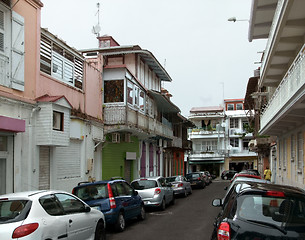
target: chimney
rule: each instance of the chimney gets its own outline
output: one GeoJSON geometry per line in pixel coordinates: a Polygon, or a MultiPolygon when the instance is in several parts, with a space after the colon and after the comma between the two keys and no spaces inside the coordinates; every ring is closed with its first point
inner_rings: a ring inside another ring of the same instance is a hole
{"type": "Polygon", "coordinates": [[[97,38],[99,42],[99,48],[107,48],[116,46],[120,46],[119,43],[116,42],[112,37],[107,35],[102,35],[104,36],[98,37],[97,38]]]}

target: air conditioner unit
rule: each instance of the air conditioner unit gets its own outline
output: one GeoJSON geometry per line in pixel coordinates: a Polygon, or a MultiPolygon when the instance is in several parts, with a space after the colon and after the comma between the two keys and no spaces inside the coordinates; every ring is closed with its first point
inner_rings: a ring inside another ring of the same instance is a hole
{"type": "Polygon", "coordinates": [[[124,134],[125,142],[130,143],[131,141],[131,133],[126,133],[124,134]]]}
{"type": "Polygon", "coordinates": [[[120,143],[120,134],[118,133],[112,133],[112,143],[120,143]]]}

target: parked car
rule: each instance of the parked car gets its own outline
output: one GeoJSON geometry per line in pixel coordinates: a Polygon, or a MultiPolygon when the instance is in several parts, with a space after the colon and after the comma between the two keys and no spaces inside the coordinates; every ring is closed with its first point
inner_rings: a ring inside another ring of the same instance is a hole
{"type": "Polygon", "coordinates": [[[189,181],[191,185],[192,188],[197,187],[201,188],[205,188],[206,184],[206,181],[202,173],[200,172],[191,172],[193,173],[188,173],[186,176],[187,181],[189,181]]]}
{"type": "Polygon", "coordinates": [[[177,175],[179,176],[175,176],[167,177],[166,180],[167,182],[172,184],[172,188],[174,191],[175,196],[177,195],[181,195],[185,197],[190,194],[192,194],[192,189],[190,184],[187,180],[183,175],[177,175]]]}
{"type": "Polygon", "coordinates": [[[116,231],[124,231],[125,227],[126,220],[131,219],[136,217],[140,220],[144,220],[146,215],[145,214],[144,204],[142,200],[137,191],[136,191],[124,180],[120,179],[111,180],[99,181],[91,183],[87,183],[81,184],[73,188],[72,193],[80,198],[90,206],[102,212],[103,212],[107,224],[114,226],[116,231]]]}
{"type": "Polygon", "coordinates": [[[170,204],[174,204],[175,202],[174,190],[171,188],[172,184],[168,183],[167,183],[165,178],[160,176],[156,176],[158,177],[153,177],[143,178],[137,179],[131,182],[131,186],[138,191],[139,194],[142,198],[146,207],[158,207],[162,209],[160,210],[165,210],[166,206],[170,204]]]}
{"type": "Polygon", "coordinates": [[[238,173],[241,173],[248,174],[246,173],[250,174],[260,176],[260,174],[258,170],[254,169],[245,169],[247,170],[243,170],[238,173]]]}
{"type": "Polygon", "coordinates": [[[222,172],[221,177],[223,180],[228,180],[232,179],[235,174],[238,173],[237,171],[233,170],[226,170],[222,172]]]}
{"type": "MultiPolygon", "coordinates": [[[[249,182],[237,184],[222,212],[220,216],[216,220],[214,224],[215,227],[211,238],[212,240],[221,239],[228,239],[232,240],[241,239],[268,239],[272,240],[279,239],[285,239],[290,240],[303,239],[305,235],[305,191],[295,187],[281,185],[253,182],[249,182]]],[[[222,199],[214,199],[213,206],[219,207],[223,206],[222,199]]]]}
{"type": "Polygon", "coordinates": [[[260,178],[262,177],[252,173],[247,172],[249,173],[236,173],[232,179],[231,178],[231,182],[234,181],[235,178],[240,177],[244,177],[251,178],[262,179],[260,178]]]}
{"type": "Polygon", "coordinates": [[[41,239],[73,239],[78,240],[91,239],[97,240],[106,239],[105,230],[105,221],[103,213],[91,208],[81,200],[75,196],[66,192],[60,191],[45,191],[40,191],[22,192],[3,195],[0,196],[0,233],[1,239],[20,239],[24,240],[41,239]]]}

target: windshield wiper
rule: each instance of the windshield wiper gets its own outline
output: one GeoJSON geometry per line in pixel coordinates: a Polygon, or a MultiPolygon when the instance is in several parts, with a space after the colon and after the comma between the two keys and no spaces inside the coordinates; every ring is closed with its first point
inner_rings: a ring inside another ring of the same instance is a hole
{"type": "Polygon", "coordinates": [[[247,219],[246,221],[255,223],[264,225],[272,227],[279,230],[280,231],[286,235],[287,233],[287,231],[283,228],[274,224],[266,222],[254,220],[251,220],[247,219]]]}

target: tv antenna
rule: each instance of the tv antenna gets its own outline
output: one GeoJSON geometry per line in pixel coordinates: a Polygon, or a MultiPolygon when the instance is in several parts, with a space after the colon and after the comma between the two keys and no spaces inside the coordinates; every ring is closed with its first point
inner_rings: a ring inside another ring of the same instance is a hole
{"type": "Polygon", "coordinates": [[[98,9],[96,14],[95,15],[95,16],[98,15],[98,21],[97,25],[93,26],[92,31],[92,33],[96,35],[98,38],[100,34],[99,34],[101,30],[100,23],[100,3],[97,3],[97,7],[98,9]]]}

